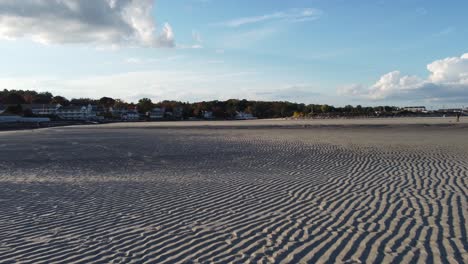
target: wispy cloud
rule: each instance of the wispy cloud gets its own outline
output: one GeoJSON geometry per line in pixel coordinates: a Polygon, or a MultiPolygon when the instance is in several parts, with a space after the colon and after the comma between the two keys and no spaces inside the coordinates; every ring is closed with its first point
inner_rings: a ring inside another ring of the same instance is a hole
{"type": "Polygon", "coordinates": [[[223,41],[223,47],[230,48],[238,48],[249,47],[259,42],[269,38],[278,32],[278,29],[271,27],[265,28],[258,28],[242,32],[238,32],[230,34],[225,37],[223,41]]]}
{"type": "Polygon", "coordinates": [[[440,31],[433,34],[432,36],[435,37],[440,37],[448,35],[455,32],[457,28],[450,26],[446,28],[445,28],[440,31]]]}
{"type": "Polygon", "coordinates": [[[304,8],[302,9],[291,9],[274,13],[248,17],[242,17],[219,23],[218,24],[229,27],[238,27],[253,24],[275,21],[301,22],[315,20],[321,17],[324,12],[318,9],[308,8],[304,8]]]}
{"type": "Polygon", "coordinates": [[[173,55],[175,56],[171,56],[163,58],[147,58],[135,57],[131,57],[124,59],[124,62],[127,64],[148,64],[162,62],[170,62],[182,59],[185,57],[181,55],[173,55]]]}

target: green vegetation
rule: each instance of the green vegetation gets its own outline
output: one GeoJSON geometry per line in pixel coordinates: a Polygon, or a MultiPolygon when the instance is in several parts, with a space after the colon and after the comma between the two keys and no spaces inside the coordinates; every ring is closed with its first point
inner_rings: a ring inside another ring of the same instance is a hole
{"type": "Polygon", "coordinates": [[[77,105],[79,106],[91,104],[107,110],[111,107],[115,109],[124,109],[137,108],[140,113],[144,114],[156,107],[163,108],[169,112],[180,112],[183,118],[186,119],[193,117],[198,118],[202,118],[204,112],[212,112],[215,119],[227,119],[234,118],[237,112],[245,112],[259,118],[282,118],[286,117],[303,118],[311,117],[362,116],[390,115],[396,112],[399,108],[390,106],[368,107],[363,107],[359,105],[355,107],[350,105],[343,107],[336,107],[328,105],[295,103],[284,101],[256,101],[232,99],[225,101],[206,101],[193,103],[176,101],[162,101],[154,104],[149,98],[143,98],[139,100],[137,104],[124,102],[123,100],[106,97],[101,98],[98,100],[87,98],[76,98],[69,100],[62,96],[55,96],[48,92],[40,93],[28,90],[4,90],[0,92],[0,104],[8,106],[7,112],[28,114],[21,110],[21,104],[60,104],[64,106],[71,105],[77,105]]]}

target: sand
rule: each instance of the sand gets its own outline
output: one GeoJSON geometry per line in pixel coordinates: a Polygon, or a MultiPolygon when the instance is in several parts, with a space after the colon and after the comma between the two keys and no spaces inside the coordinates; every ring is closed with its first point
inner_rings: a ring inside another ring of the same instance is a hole
{"type": "Polygon", "coordinates": [[[305,126],[289,121],[287,125],[272,121],[255,121],[234,126],[242,129],[227,129],[234,123],[210,123],[202,127],[181,123],[125,124],[57,128],[0,133],[0,263],[335,263],[468,263],[467,219],[468,215],[468,126],[464,124],[447,124],[439,120],[408,119],[401,123],[370,122],[366,120],[343,124],[339,122],[305,126]]]}

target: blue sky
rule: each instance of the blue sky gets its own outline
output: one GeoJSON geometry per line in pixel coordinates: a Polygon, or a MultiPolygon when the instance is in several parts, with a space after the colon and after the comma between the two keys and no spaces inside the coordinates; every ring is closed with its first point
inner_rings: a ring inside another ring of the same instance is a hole
{"type": "Polygon", "coordinates": [[[285,100],[309,103],[387,105],[425,104],[437,107],[447,105],[468,105],[468,33],[466,13],[468,1],[395,0],[391,1],[301,0],[224,1],[220,0],[109,0],[87,1],[63,0],[38,2],[33,0],[15,1],[5,0],[0,3],[0,88],[49,91],[69,97],[100,97],[105,95],[132,101],[142,97],[149,97],[156,101],[166,99],[190,101],[237,98],[272,100],[285,100]]]}

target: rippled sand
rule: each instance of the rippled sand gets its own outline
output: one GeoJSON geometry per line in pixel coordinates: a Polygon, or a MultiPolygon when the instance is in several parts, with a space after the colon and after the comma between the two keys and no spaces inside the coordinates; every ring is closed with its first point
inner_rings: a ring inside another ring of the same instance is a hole
{"type": "Polygon", "coordinates": [[[468,263],[467,219],[468,215],[468,126],[421,122],[418,126],[404,125],[323,127],[291,128],[244,126],[240,129],[183,127],[179,128],[159,128],[155,125],[133,124],[60,128],[0,133],[0,263],[230,263],[415,263],[468,263]]]}

